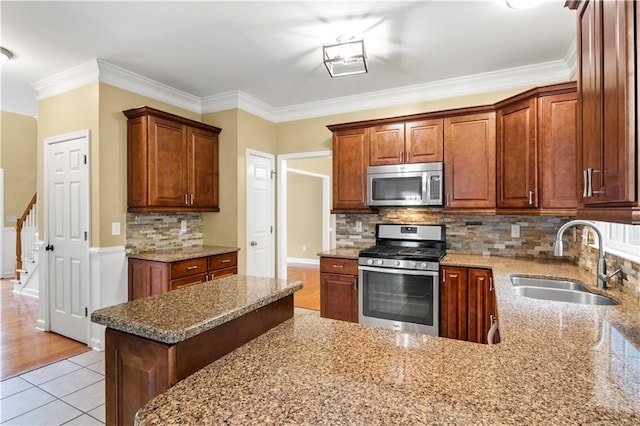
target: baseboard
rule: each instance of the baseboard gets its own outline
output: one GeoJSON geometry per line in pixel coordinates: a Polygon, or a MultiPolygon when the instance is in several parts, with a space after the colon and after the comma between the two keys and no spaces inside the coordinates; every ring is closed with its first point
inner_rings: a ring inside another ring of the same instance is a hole
{"type": "Polygon", "coordinates": [[[295,258],[291,257],[287,257],[287,264],[292,264],[313,265],[319,265],[320,262],[319,259],[295,258]]]}
{"type": "Polygon", "coordinates": [[[36,325],[36,329],[42,331],[49,331],[49,330],[45,321],[44,320],[39,318],[37,321],[36,325]]]}
{"type": "Polygon", "coordinates": [[[19,294],[24,295],[38,299],[39,299],[39,292],[37,289],[29,288],[24,288],[20,291],[16,291],[14,288],[14,292],[19,294]]]}

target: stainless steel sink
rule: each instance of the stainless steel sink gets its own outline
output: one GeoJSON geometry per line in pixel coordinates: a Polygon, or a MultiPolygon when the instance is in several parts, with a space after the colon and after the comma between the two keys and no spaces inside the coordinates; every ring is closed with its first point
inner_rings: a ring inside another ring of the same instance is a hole
{"type": "Polygon", "coordinates": [[[512,276],[511,279],[516,294],[531,298],[554,301],[593,305],[617,305],[618,302],[610,298],[590,292],[584,285],[571,281],[555,279],[541,278],[535,278],[516,276],[512,276]]]}

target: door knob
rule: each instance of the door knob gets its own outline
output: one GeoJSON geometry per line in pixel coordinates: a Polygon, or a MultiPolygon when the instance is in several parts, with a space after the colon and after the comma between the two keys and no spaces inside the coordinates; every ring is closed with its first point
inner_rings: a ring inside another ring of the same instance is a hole
{"type": "Polygon", "coordinates": [[[255,241],[251,241],[250,243],[250,247],[251,246],[253,247],[258,245],[259,244],[255,241]]]}

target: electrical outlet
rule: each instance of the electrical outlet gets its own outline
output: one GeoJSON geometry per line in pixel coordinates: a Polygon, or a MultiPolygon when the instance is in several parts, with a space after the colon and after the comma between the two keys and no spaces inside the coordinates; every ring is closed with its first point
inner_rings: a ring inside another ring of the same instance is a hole
{"type": "Polygon", "coordinates": [[[305,245],[302,246],[302,251],[305,252],[307,251],[307,246],[305,245]]]}
{"type": "Polygon", "coordinates": [[[121,231],[121,224],[118,222],[112,222],[112,235],[115,236],[120,235],[121,231]]]}
{"type": "Polygon", "coordinates": [[[514,238],[520,238],[520,226],[516,224],[512,224],[514,225],[511,225],[511,237],[514,238]]]}
{"type": "Polygon", "coordinates": [[[181,220],[180,235],[183,235],[187,233],[187,221],[185,220],[181,220]]]}
{"type": "Polygon", "coordinates": [[[355,228],[356,232],[362,232],[363,230],[363,228],[362,221],[356,221],[355,228]]]}

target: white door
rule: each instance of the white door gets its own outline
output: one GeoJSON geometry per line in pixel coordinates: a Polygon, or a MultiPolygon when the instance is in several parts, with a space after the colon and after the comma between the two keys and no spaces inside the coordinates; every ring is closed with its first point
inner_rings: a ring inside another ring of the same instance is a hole
{"type": "Polygon", "coordinates": [[[274,182],[273,178],[274,172],[274,159],[272,155],[251,150],[247,150],[246,162],[247,178],[246,222],[247,248],[247,275],[275,277],[274,253],[274,182]]]}
{"type": "Polygon", "coordinates": [[[89,131],[81,131],[76,133],[45,139],[46,152],[45,157],[46,170],[45,219],[47,226],[48,271],[50,330],[78,341],[87,343],[89,320],[87,311],[88,307],[89,273],[88,269],[89,229],[89,186],[88,163],[89,131]]]}

